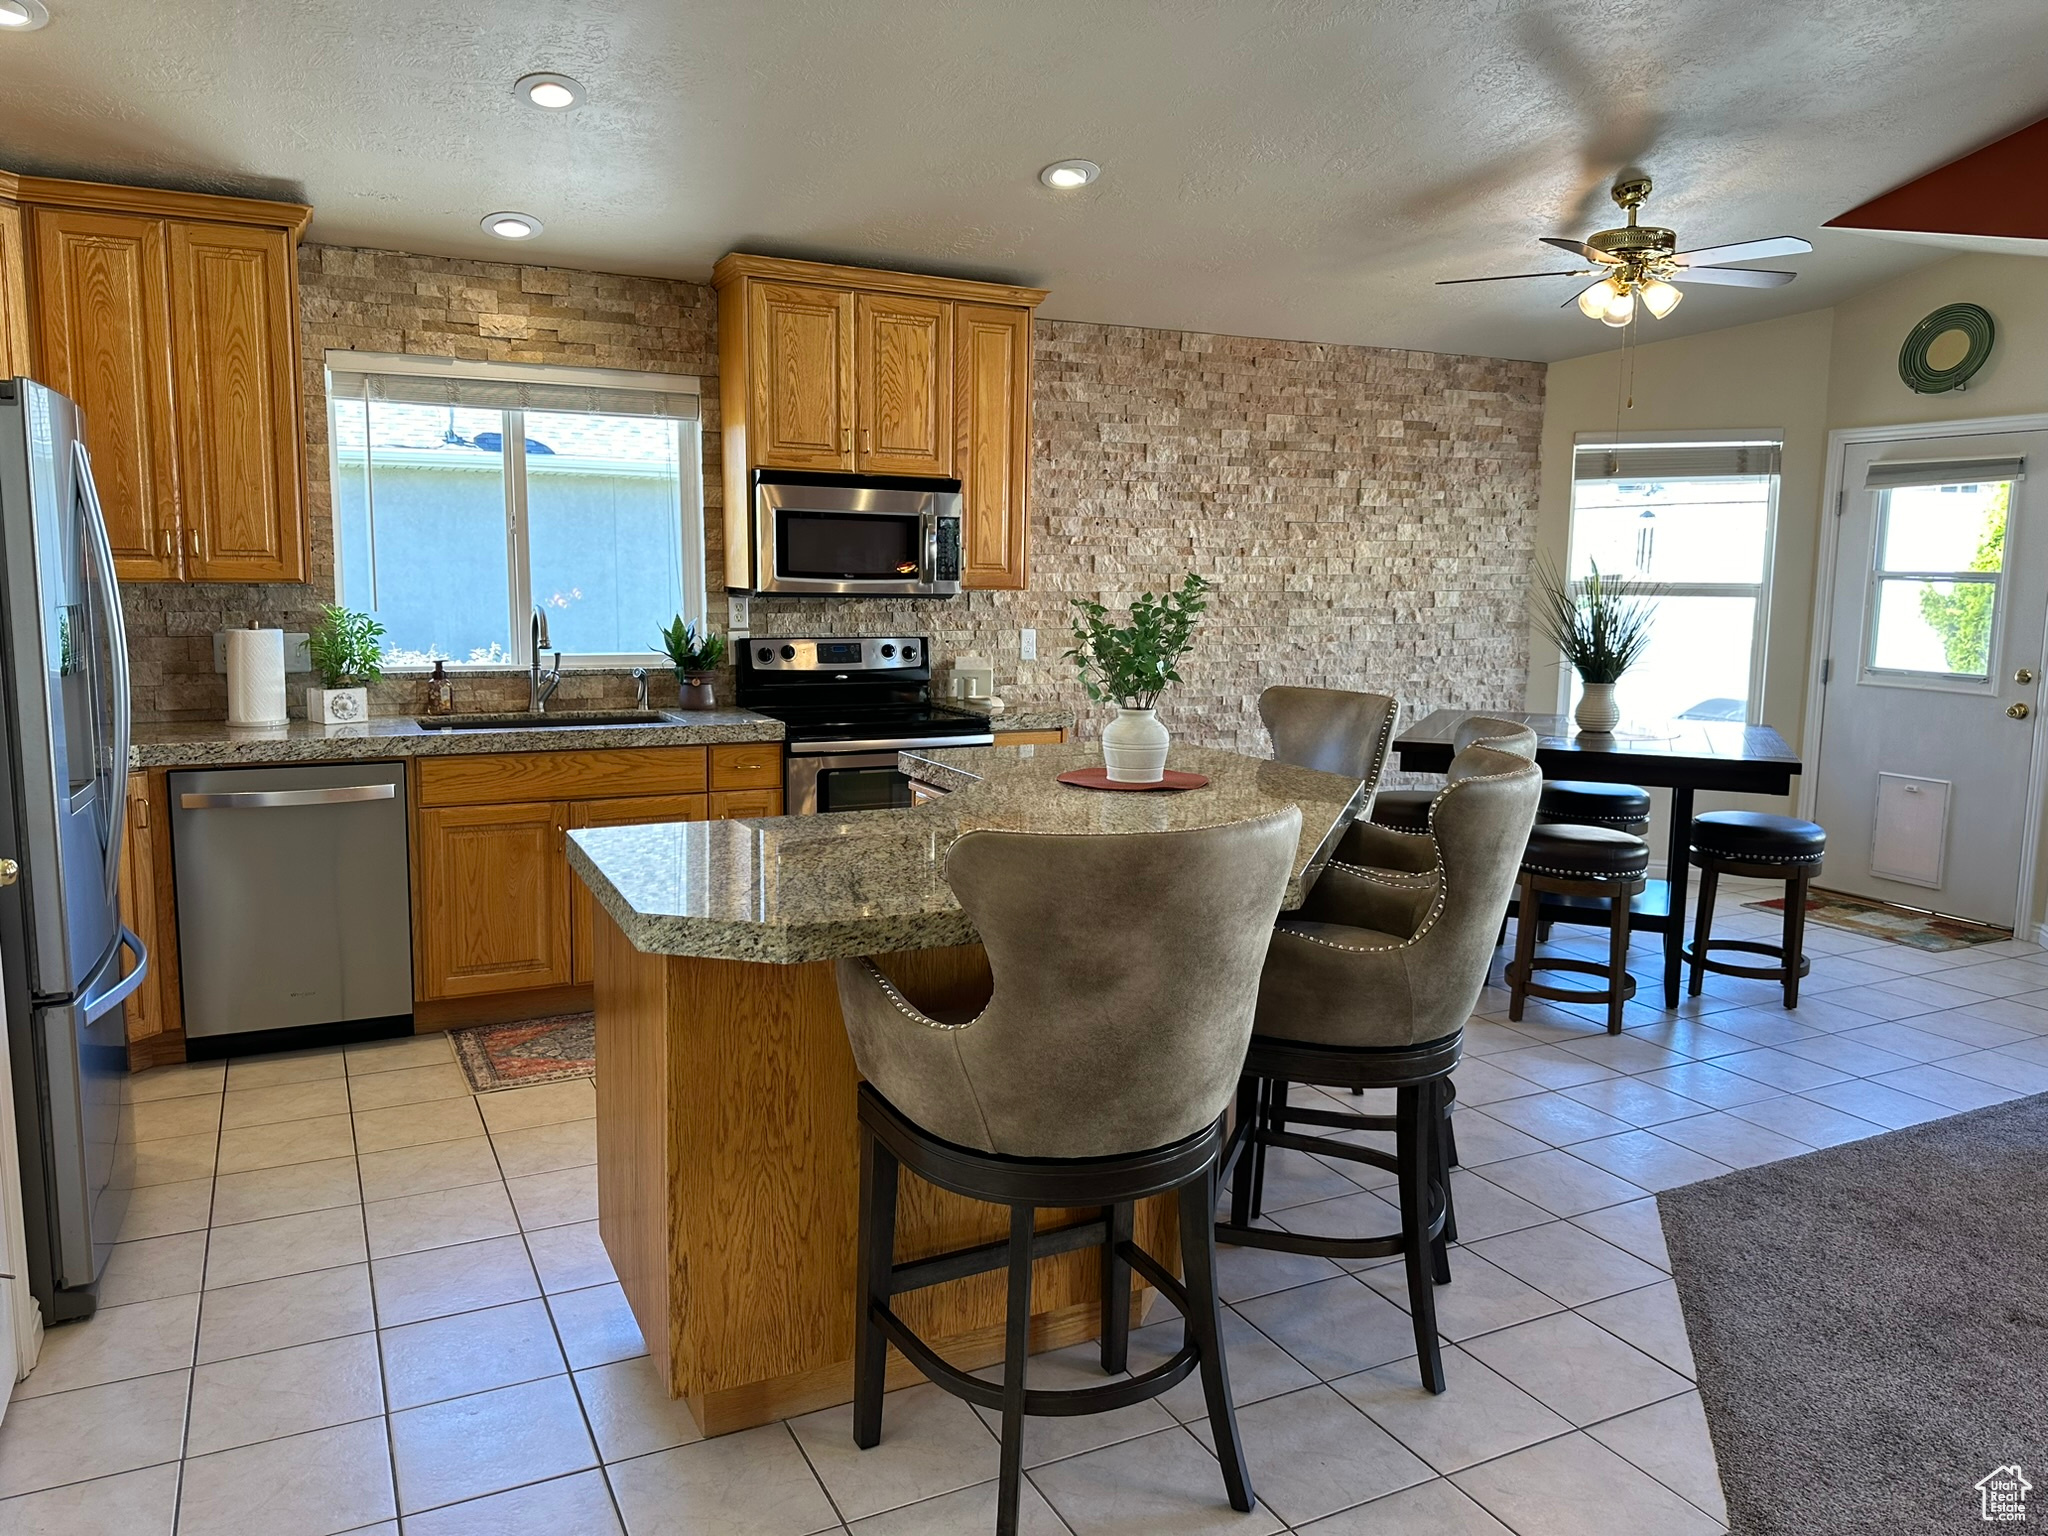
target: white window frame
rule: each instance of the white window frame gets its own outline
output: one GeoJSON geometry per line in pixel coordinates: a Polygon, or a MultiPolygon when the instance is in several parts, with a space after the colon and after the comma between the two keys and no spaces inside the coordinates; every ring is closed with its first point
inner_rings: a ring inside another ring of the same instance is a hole
{"type": "Polygon", "coordinates": [[[1876,508],[1871,567],[1866,577],[1862,639],[1855,682],[1864,685],[1993,696],[2002,690],[2005,622],[2007,613],[2005,567],[1995,573],[1959,572],[1888,571],[1883,568],[1884,544],[1889,522],[1892,487],[1868,493],[1884,498],[1876,508]],[[1883,583],[1887,581],[1938,581],[1994,587],[1994,605],[1986,671],[1981,675],[1898,668],[1885,668],[1875,665],[1879,600],[1883,583]]]}
{"type": "MultiPolygon", "coordinates": [[[[337,398],[331,382],[336,372],[391,375],[678,394],[702,397],[697,377],[547,365],[496,364],[441,357],[364,353],[335,349],[326,354],[325,382],[328,406],[330,506],[337,514],[341,501],[342,468],[335,450],[337,398]]],[[[526,490],[525,411],[518,407],[486,407],[499,410],[504,422],[501,457],[507,545],[510,660],[506,663],[446,660],[449,671],[484,672],[532,667],[532,588],[526,490]]],[[[702,410],[694,419],[668,418],[677,435],[684,618],[703,625],[709,618],[702,474],[702,410]]],[[[643,651],[600,653],[562,652],[562,670],[609,670],[669,663],[665,653],[651,647],[643,651]]],[[[432,664],[387,664],[386,674],[429,674],[432,664]]],[[[340,603],[342,575],[338,535],[335,568],[336,601],[340,603]]]]}
{"type": "MultiPolygon", "coordinates": [[[[1782,468],[1771,476],[1766,508],[1763,562],[1758,583],[1701,583],[1661,582],[1663,597],[1753,597],[1755,605],[1744,723],[1762,724],[1775,559],[1776,529],[1783,475],[1782,468]]],[[[1704,431],[1645,433],[1592,433],[1575,435],[1567,519],[1566,579],[1573,579],[1579,544],[1576,462],[1579,450],[1615,447],[1663,447],[1764,444],[1783,446],[1784,432],[1772,428],[1749,431],[1704,431]]],[[[1571,694],[1575,673],[1559,651],[1557,714],[1567,714],[1572,706],[1571,694]]]]}

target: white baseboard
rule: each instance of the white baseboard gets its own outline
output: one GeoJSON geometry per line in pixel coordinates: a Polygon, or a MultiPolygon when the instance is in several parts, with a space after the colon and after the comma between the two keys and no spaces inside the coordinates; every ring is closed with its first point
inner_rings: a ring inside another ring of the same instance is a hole
{"type": "Polygon", "coordinates": [[[2034,942],[2048,948],[2048,921],[2037,926],[2033,936],[2034,942]]]}

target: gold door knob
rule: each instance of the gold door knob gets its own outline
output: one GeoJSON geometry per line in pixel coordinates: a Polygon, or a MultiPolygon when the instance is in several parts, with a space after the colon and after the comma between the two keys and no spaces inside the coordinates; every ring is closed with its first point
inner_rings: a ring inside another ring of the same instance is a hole
{"type": "Polygon", "coordinates": [[[2014,681],[2018,684],[2023,686],[2033,683],[2035,679],[2035,673],[2032,669],[2021,667],[2015,673],[2014,681]]]}
{"type": "Polygon", "coordinates": [[[2023,702],[2016,702],[2008,707],[2005,712],[2011,718],[2015,720],[2023,720],[2028,718],[2031,712],[2029,706],[2023,702]]]}
{"type": "Polygon", "coordinates": [[[8,858],[0,858],[0,887],[11,886],[17,881],[19,874],[19,865],[15,860],[8,858]]]}

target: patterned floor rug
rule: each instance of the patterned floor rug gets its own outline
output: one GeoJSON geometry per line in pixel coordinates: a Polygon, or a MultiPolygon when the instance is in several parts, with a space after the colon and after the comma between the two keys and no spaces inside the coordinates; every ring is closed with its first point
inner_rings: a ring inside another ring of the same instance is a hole
{"type": "MultiPolygon", "coordinates": [[[[1808,892],[1807,914],[1811,921],[1928,951],[1948,951],[2012,939],[2012,931],[1816,889],[1808,892]]],[[[1744,904],[1756,910],[1783,912],[1783,897],[1744,904]]]]}
{"type": "Polygon", "coordinates": [[[595,1075],[594,1014],[584,1012],[510,1023],[471,1026],[450,1030],[455,1052],[474,1091],[486,1092],[595,1075]]]}

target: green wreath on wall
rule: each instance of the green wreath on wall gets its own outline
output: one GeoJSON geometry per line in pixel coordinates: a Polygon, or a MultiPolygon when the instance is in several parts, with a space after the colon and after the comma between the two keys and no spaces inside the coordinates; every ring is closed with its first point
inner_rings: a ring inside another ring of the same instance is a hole
{"type": "Polygon", "coordinates": [[[1982,307],[1968,302],[1945,305],[1922,319],[1907,335],[1898,358],[1901,380],[1917,394],[1933,394],[1963,389],[1989,358],[1995,338],[1995,324],[1990,314],[1982,307]],[[1960,358],[1945,366],[1937,366],[1933,360],[1936,344],[1952,334],[1961,334],[1965,348],[1960,358]]]}

